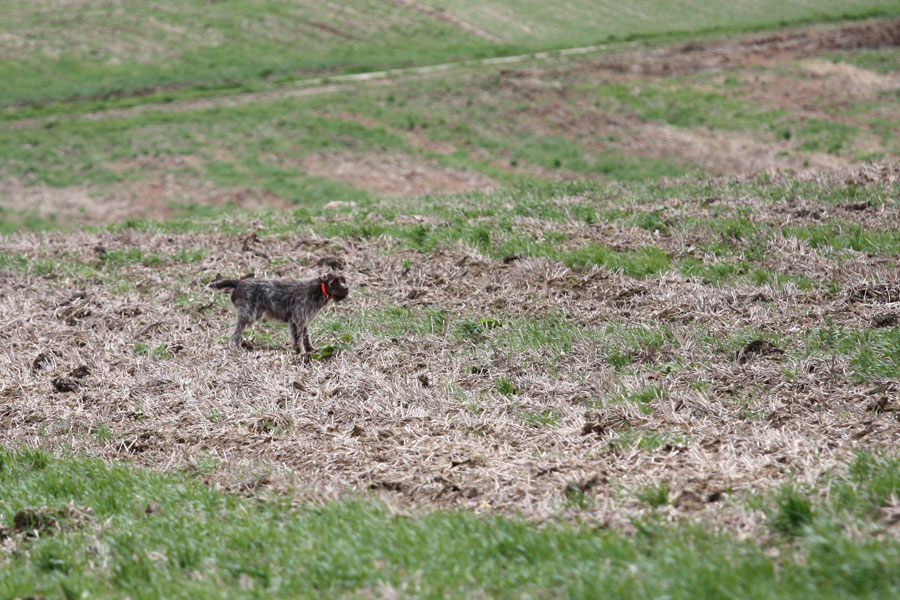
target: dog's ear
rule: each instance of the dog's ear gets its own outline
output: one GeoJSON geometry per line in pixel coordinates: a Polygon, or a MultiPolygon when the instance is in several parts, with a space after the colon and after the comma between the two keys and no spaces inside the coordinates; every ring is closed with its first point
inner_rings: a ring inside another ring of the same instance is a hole
{"type": "Polygon", "coordinates": [[[321,281],[326,282],[330,279],[330,273],[326,272],[324,273],[322,273],[319,278],[321,281]]]}

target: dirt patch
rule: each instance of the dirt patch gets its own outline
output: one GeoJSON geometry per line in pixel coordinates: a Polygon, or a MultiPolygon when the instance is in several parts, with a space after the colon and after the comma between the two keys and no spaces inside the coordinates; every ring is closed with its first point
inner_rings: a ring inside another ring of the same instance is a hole
{"type": "Polygon", "coordinates": [[[882,74],[862,68],[846,62],[838,62],[819,59],[812,59],[801,63],[801,67],[806,73],[819,78],[834,80],[845,93],[868,93],[880,91],[892,91],[900,87],[900,76],[893,74],[882,74]]]}
{"type": "Polygon", "coordinates": [[[494,187],[493,182],[481,174],[442,167],[399,155],[381,155],[373,153],[362,155],[343,153],[318,153],[305,158],[299,165],[306,173],[347,183],[361,189],[397,197],[405,197],[441,193],[487,191],[494,187]]]}
{"type": "MultiPolygon", "coordinates": [[[[900,89],[900,76],[883,75],[845,63],[835,63],[827,60],[814,59],[794,65],[786,65],[777,72],[757,72],[746,77],[740,89],[741,97],[766,106],[790,111],[799,116],[824,119],[865,129],[870,123],[853,113],[854,103],[861,101],[877,102],[880,94],[887,91],[900,89]]],[[[871,151],[877,150],[877,141],[873,141],[871,151]]],[[[863,144],[866,140],[860,140],[857,145],[863,144]]]]}
{"type": "Polygon", "coordinates": [[[820,26],[771,34],[755,34],[687,43],[679,46],[615,53],[601,60],[592,60],[574,68],[586,73],[603,72],[636,78],[648,78],[669,77],[704,70],[718,70],[744,66],[765,66],[802,59],[833,51],[900,46],[900,19],[831,27],[820,26]]]}
{"type": "Polygon", "coordinates": [[[158,170],[154,173],[151,169],[149,178],[122,184],[110,189],[87,186],[53,187],[45,185],[30,185],[12,178],[0,181],[0,207],[11,212],[10,218],[15,219],[17,213],[23,216],[33,215],[45,220],[54,220],[60,223],[89,224],[113,223],[133,218],[164,219],[189,206],[231,206],[250,209],[267,207],[289,208],[289,203],[264,190],[236,189],[221,189],[199,179],[180,177],[158,170]]]}
{"type": "Polygon", "coordinates": [[[737,357],[738,363],[746,363],[752,360],[756,357],[775,356],[779,356],[785,354],[782,350],[767,340],[756,339],[749,342],[738,351],[737,357]]]}

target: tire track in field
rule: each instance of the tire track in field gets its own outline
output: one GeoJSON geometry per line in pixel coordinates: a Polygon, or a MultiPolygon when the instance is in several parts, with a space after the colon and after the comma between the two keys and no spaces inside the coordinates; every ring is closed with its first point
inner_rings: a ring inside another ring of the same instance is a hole
{"type": "MultiPolygon", "coordinates": [[[[838,25],[815,25],[776,31],[764,31],[739,37],[727,36],[664,46],[630,56],[624,56],[600,66],[614,72],[634,72],[650,77],[669,77],[679,73],[713,68],[723,69],[738,65],[762,65],[804,58],[826,52],[900,46],[900,18],[838,25]]],[[[394,83],[437,74],[488,66],[506,65],[597,53],[610,50],[621,51],[647,44],[647,42],[611,43],[482,59],[458,61],[433,65],[301,79],[275,89],[180,100],[167,103],[148,103],[125,108],[113,108],[87,112],[18,119],[0,124],[0,131],[21,130],[61,122],[127,118],[151,112],[170,113],[232,107],[296,97],[335,93],[351,84],[378,85],[394,83]]]]}
{"type": "Polygon", "coordinates": [[[503,65],[588,54],[610,49],[623,49],[635,46],[637,42],[597,45],[483,59],[459,61],[433,65],[302,79],[275,89],[227,95],[187,99],[164,103],[153,102],[124,108],[112,108],[86,112],[20,119],[0,124],[0,131],[18,130],[41,127],[51,123],[78,121],[94,121],[108,119],[124,119],[152,112],[175,113],[218,108],[227,108],[291,98],[335,93],[351,84],[381,85],[481,66],[503,65]]]}

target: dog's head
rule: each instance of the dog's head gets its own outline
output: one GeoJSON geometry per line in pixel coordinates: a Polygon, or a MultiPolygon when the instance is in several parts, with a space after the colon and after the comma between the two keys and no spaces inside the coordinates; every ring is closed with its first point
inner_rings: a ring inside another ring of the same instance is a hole
{"type": "Polygon", "coordinates": [[[324,285],[325,290],[330,298],[332,298],[336,301],[343,301],[349,294],[349,290],[345,278],[342,274],[335,272],[329,272],[321,275],[320,280],[324,285]]]}

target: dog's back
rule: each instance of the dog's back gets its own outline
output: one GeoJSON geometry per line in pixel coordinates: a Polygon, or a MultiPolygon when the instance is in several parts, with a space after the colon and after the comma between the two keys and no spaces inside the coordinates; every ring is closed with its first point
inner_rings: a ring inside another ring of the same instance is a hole
{"type": "Polygon", "coordinates": [[[319,277],[301,280],[258,279],[253,278],[220,280],[209,284],[212,289],[232,289],[231,300],[237,311],[237,321],[232,339],[237,346],[241,346],[241,337],[243,329],[264,315],[290,323],[292,337],[299,352],[301,340],[307,351],[312,351],[312,346],[308,338],[308,325],[315,315],[331,299],[340,301],[346,298],[349,291],[342,275],[335,273],[326,273],[319,277]]]}

